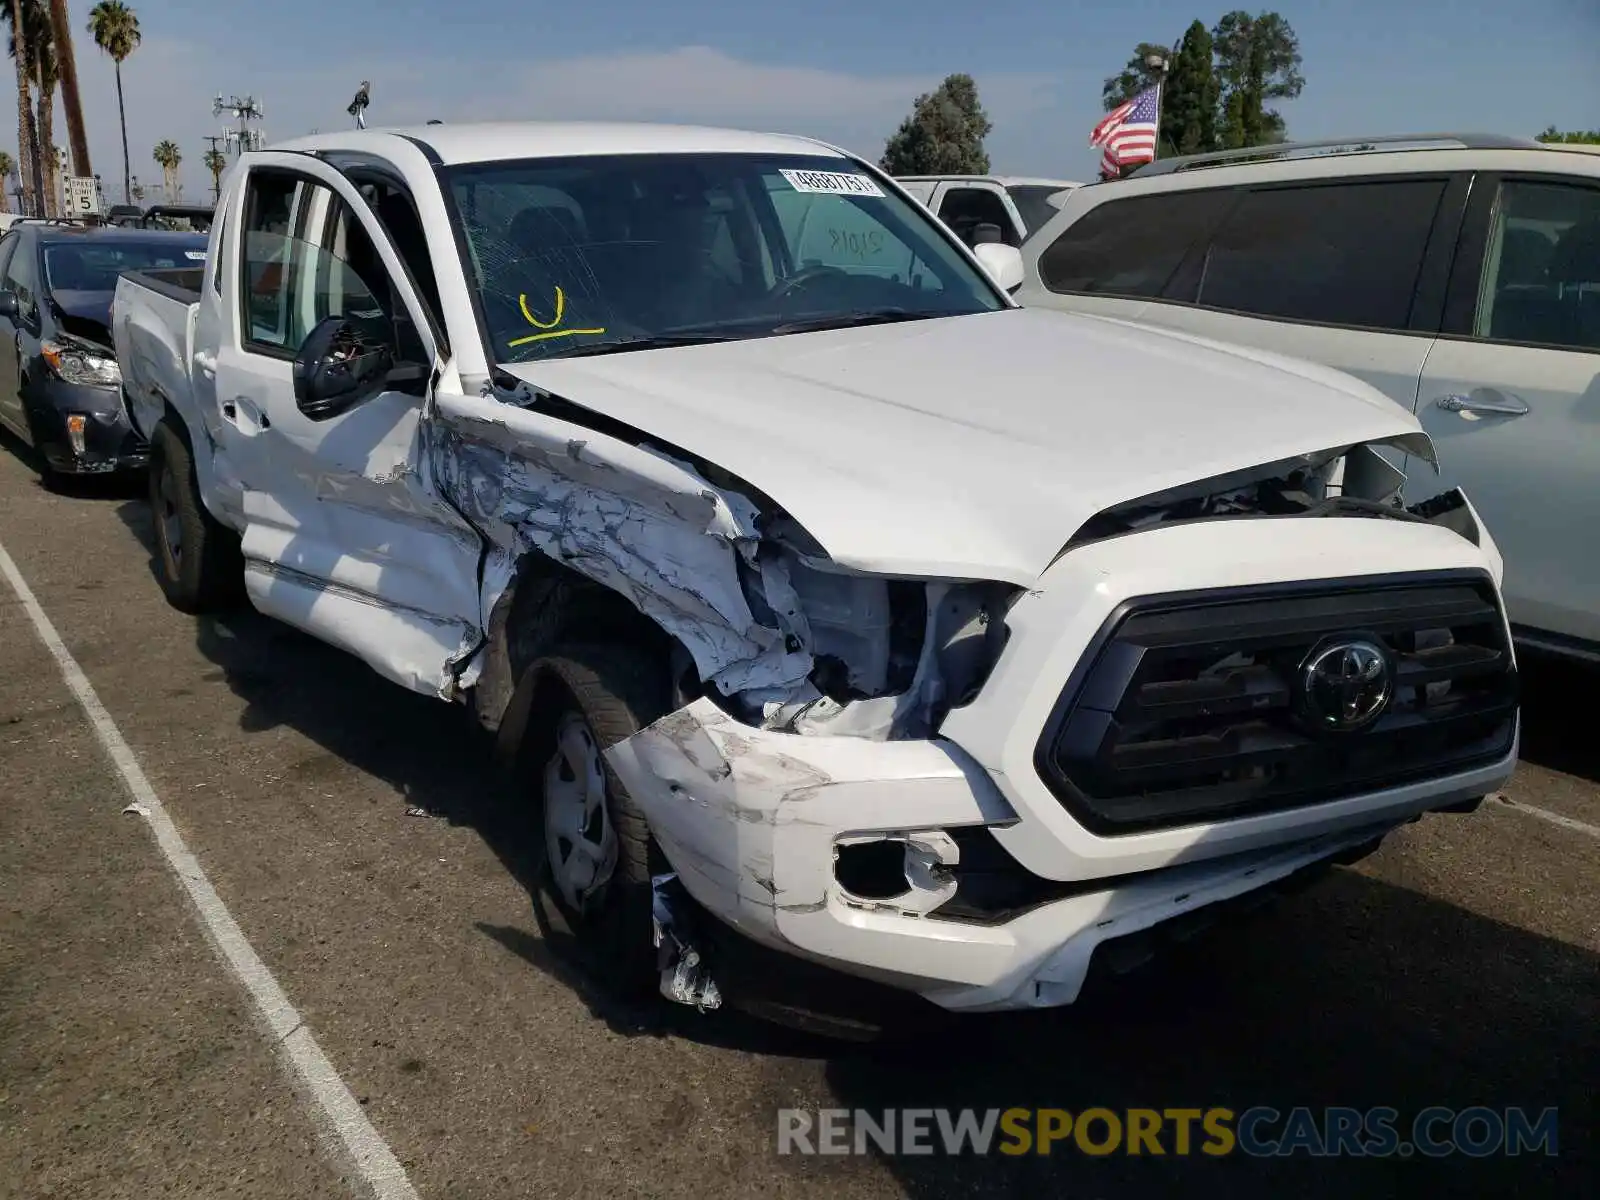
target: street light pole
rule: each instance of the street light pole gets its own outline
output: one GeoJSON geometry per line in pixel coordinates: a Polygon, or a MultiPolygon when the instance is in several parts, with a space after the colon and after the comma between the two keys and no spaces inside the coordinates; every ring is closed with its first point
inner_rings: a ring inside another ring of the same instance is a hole
{"type": "Polygon", "coordinates": [[[1173,50],[1160,54],[1150,54],[1145,57],[1145,66],[1156,73],[1156,111],[1154,141],[1154,158],[1160,158],[1160,141],[1162,121],[1162,108],[1164,101],[1165,82],[1171,67],[1172,54],[1176,52],[1176,45],[1173,50]]]}

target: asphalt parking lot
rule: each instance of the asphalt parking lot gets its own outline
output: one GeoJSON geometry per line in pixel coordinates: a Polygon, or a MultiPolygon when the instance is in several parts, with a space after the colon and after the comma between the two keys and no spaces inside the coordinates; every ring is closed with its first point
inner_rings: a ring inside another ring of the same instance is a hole
{"type": "MultiPolygon", "coordinates": [[[[1600,673],[1528,663],[1524,763],[1502,803],[1408,827],[1360,865],[1120,982],[1074,1010],[971,1020],[891,1048],[843,1046],[725,1015],[619,1013],[591,992],[537,925],[526,887],[528,853],[514,810],[488,771],[485,742],[456,711],[385,684],[355,660],[248,612],[198,621],[167,608],[151,576],[149,520],[137,487],[100,486],[62,497],[43,490],[23,451],[0,446],[0,541],[88,679],[210,883],[421,1197],[533,1196],[1156,1197],[1217,1185],[1246,1196],[1590,1195],[1599,1176],[1595,1083],[1600,1051],[1600,743],[1592,724],[1600,673]],[[1557,1156],[1377,1160],[1141,1157],[780,1157],[774,1147],[779,1108],[1392,1106],[1400,1111],[1478,1105],[1561,1110],[1557,1156]]],[[[364,1186],[235,976],[228,971],[111,762],[17,595],[0,582],[0,1195],[8,1197],[348,1197],[364,1186]]]]}

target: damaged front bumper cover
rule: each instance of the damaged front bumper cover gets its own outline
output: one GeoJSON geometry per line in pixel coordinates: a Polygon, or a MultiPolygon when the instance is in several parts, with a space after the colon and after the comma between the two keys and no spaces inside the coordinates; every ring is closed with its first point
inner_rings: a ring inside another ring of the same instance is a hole
{"type": "Polygon", "coordinates": [[[1066,1005],[1077,999],[1097,947],[1263,888],[1383,836],[1398,820],[1245,854],[1115,878],[1028,909],[1000,924],[930,916],[947,897],[960,850],[946,830],[1013,824],[1017,817],[987,773],[951,742],[935,741],[874,743],[847,737],[801,737],[749,728],[701,699],[607,751],[612,766],[642,808],[685,890],[715,917],[760,945],[916,994],[948,1010],[981,1011],[1066,1005]],[[869,899],[847,892],[835,872],[838,848],[885,836],[905,844],[907,892],[891,899],[869,899]]]}

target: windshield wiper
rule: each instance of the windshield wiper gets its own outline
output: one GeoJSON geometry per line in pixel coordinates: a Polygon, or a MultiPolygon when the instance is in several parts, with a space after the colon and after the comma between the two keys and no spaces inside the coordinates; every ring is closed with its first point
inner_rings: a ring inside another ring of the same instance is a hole
{"type": "Polygon", "coordinates": [[[566,359],[624,352],[722,342],[737,340],[733,335],[707,332],[701,333],[665,333],[580,346],[557,355],[552,355],[545,359],[531,361],[557,361],[566,359]]]}
{"type": "Polygon", "coordinates": [[[793,321],[778,325],[771,330],[771,334],[778,335],[945,317],[959,314],[946,311],[912,310],[900,307],[884,308],[837,314],[793,321]]]}

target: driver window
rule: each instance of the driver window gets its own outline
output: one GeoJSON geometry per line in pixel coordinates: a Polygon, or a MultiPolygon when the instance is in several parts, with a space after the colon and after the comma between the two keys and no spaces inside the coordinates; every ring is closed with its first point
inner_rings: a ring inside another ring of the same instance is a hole
{"type": "Polygon", "coordinates": [[[246,351],[291,359],[319,320],[334,315],[346,317],[369,341],[386,342],[395,348],[397,361],[425,361],[415,329],[392,319],[394,307],[387,273],[367,232],[331,190],[287,172],[252,172],[247,191],[242,252],[241,341],[246,351]]]}
{"type": "Polygon", "coordinates": [[[351,208],[342,200],[331,195],[315,300],[317,321],[331,315],[344,315],[359,325],[364,322],[372,324],[371,336],[379,336],[379,327],[387,323],[392,330],[384,334],[394,347],[397,361],[422,364],[429,362],[426,349],[402,298],[367,231],[351,208]]]}

